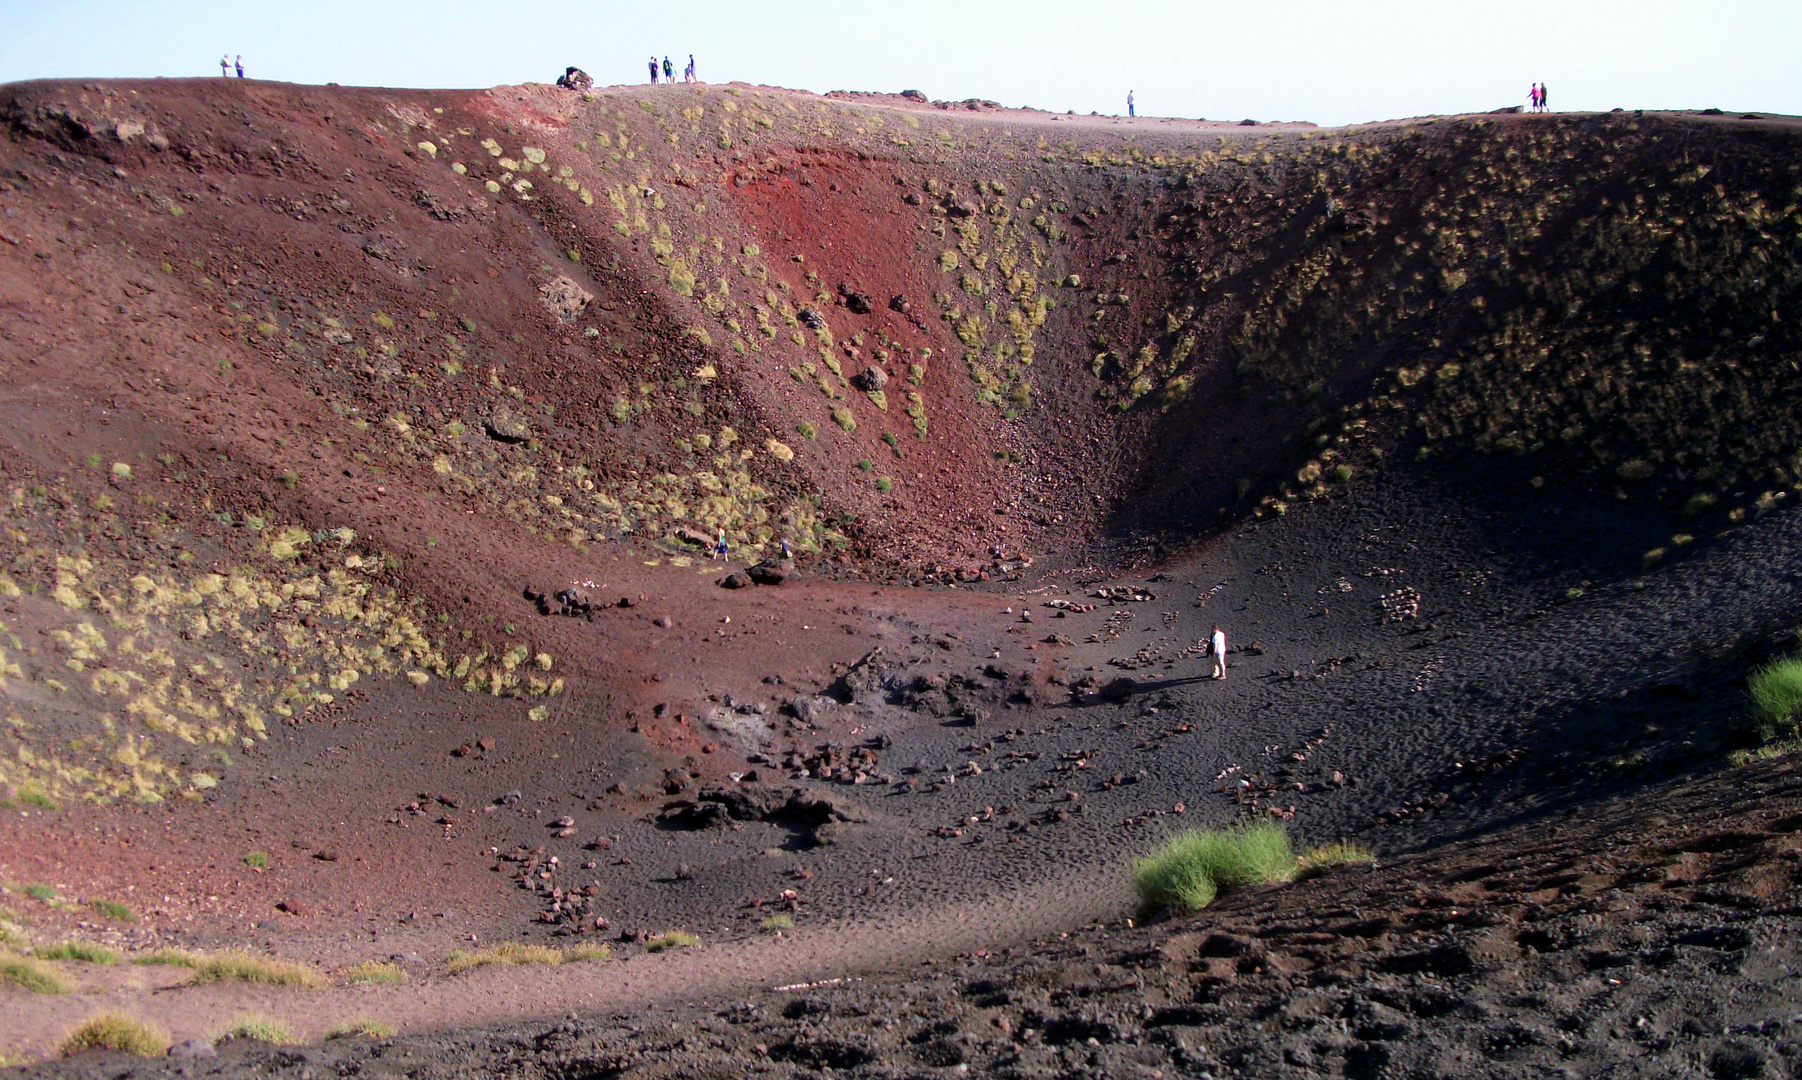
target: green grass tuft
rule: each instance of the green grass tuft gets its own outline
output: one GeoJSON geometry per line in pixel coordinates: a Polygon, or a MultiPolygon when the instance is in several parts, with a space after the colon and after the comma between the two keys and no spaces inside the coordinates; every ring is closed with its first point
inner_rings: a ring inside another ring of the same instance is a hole
{"type": "Polygon", "coordinates": [[[603,943],[573,945],[565,950],[564,963],[594,960],[602,960],[609,959],[611,955],[610,947],[603,943]]]}
{"type": "Polygon", "coordinates": [[[1150,912],[1166,908],[1198,910],[1207,906],[1223,891],[1261,884],[1286,882],[1293,878],[1297,862],[1285,830],[1276,824],[1262,823],[1214,831],[1189,831],[1170,839],[1157,851],[1137,862],[1133,878],[1141,896],[1142,910],[1150,912]]]}
{"type": "Polygon", "coordinates": [[[39,950],[35,953],[40,959],[53,960],[67,960],[103,964],[117,964],[121,958],[117,952],[88,942],[70,941],[39,950]]]}
{"type": "Polygon", "coordinates": [[[7,919],[0,917],[0,947],[16,949],[26,949],[30,947],[31,943],[29,936],[22,927],[7,919]]]}
{"type": "Polygon", "coordinates": [[[1765,742],[1797,734],[1799,716],[1802,712],[1802,659],[1784,658],[1772,662],[1754,671],[1748,681],[1748,691],[1754,705],[1759,732],[1765,742]]]}
{"type": "Polygon", "coordinates": [[[701,945],[701,940],[698,936],[682,930],[671,930],[645,941],[647,951],[655,953],[678,947],[691,947],[701,945]]]}
{"type": "Polygon", "coordinates": [[[759,926],[762,931],[768,933],[775,933],[794,928],[796,924],[792,916],[785,914],[776,914],[763,919],[759,926]]]}
{"type": "Polygon", "coordinates": [[[265,853],[258,851],[254,851],[246,854],[243,858],[243,862],[248,866],[255,868],[266,868],[268,864],[268,857],[265,853]]]}
{"type": "Polygon", "coordinates": [[[292,1045],[298,1042],[291,1030],[282,1022],[262,1017],[241,1017],[234,1020],[214,1041],[221,1042],[232,1040],[253,1040],[274,1045],[292,1045]]]}
{"type": "Polygon", "coordinates": [[[131,908],[124,904],[116,901],[104,899],[97,899],[90,902],[90,906],[96,913],[102,917],[116,922],[133,923],[137,922],[137,917],[131,908]]]}
{"type": "Polygon", "coordinates": [[[146,1057],[157,1057],[165,1053],[170,1041],[161,1033],[144,1022],[116,1013],[102,1013],[90,1018],[68,1033],[59,1045],[59,1054],[65,1058],[89,1049],[105,1049],[146,1057]]]}
{"type": "Polygon", "coordinates": [[[1346,841],[1337,841],[1318,846],[1301,854],[1296,861],[1295,878],[1301,880],[1321,874],[1332,868],[1346,865],[1371,864],[1376,861],[1375,853],[1362,845],[1346,841]]]}
{"type": "Polygon", "coordinates": [[[377,961],[370,961],[351,968],[345,973],[349,982],[370,985],[395,984],[403,983],[409,980],[406,972],[393,963],[377,961]]]}
{"type": "Polygon", "coordinates": [[[65,994],[71,992],[72,987],[51,967],[35,959],[0,952],[0,985],[12,985],[31,992],[51,994],[65,994]]]}
{"type": "Polygon", "coordinates": [[[1728,755],[1729,763],[1736,767],[1748,765],[1763,761],[1774,760],[1802,750],[1802,739],[1787,739],[1769,743],[1755,748],[1734,750],[1728,755]]]}
{"type": "Polygon", "coordinates": [[[451,954],[446,963],[446,974],[456,974],[483,966],[496,965],[506,966],[532,964],[556,965],[564,962],[564,955],[560,950],[550,947],[507,942],[490,948],[471,952],[458,951],[451,954]]]}
{"type": "Polygon", "coordinates": [[[159,964],[189,968],[195,973],[194,982],[237,981],[274,985],[320,988],[328,984],[325,976],[315,968],[301,963],[278,960],[236,950],[206,953],[182,949],[165,948],[134,956],[130,962],[137,964],[159,964]]]}

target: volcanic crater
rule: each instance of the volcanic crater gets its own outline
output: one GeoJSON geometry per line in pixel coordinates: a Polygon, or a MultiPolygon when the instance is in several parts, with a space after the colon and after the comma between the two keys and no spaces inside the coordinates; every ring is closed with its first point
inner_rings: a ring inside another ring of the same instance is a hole
{"type": "Polygon", "coordinates": [[[1801,790],[1788,744],[1752,722],[1747,674],[1795,650],[1802,581],[1801,133],[1794,119],[1668,112],[1433,117],[1347,128],[1088,117],[744,85],[420,91],[161,79],[0,87],[0,511],[0,961],[0,1056],[31,1075],[358,1074],[1023,1076],[1788,1075],[1795,1070],[1801,790]],[[1198,913],[1136,913],[1132,862],[1181,830],[1251,822],[1376,854],[1301,882],[1231,892],[1198,913]],[[56,1056],[66,1031],[101,1012],[142,1020],[190,1057],[56,1056]],[[234,1016],[279,1024],[293,1045],[221,1037],[234,1016]],[[1227,633],[1226,678],[1210,678],[1212,629],[1227,633]]]}

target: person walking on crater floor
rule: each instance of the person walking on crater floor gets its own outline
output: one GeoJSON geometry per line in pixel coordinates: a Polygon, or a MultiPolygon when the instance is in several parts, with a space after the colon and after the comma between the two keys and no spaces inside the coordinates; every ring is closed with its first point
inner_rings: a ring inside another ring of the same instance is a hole
{"type": "Polygon", "coordinates": [[[718,529],[715,544],[715,549],[712,557],[717,560],[729,560],[728,551],[728,542],[726,532],[723,526],[718,529]]]}
{"type": "Polygon", "coordinates": [[[236,57],[235,66],[236,77],[242,80],[245,76],[244,68],[242,60],[241,54],[236,57]]]}
{"type": "Polygon", "coordinates": [[[1222,628],[1217,625],[1212,628],[1211,641],[1212,677],[1218,679],[1224,679],[1226,675],[1226,663],[1225,658],[1227,646],[1226,636],[1222,628]]]}
{"type": "Polygon", "coordinates": [[[653,55],[649,60],[648,64],[650,75],[650,83],[656,86],[659,82],[659,66],[656,58],[653,55]]]}

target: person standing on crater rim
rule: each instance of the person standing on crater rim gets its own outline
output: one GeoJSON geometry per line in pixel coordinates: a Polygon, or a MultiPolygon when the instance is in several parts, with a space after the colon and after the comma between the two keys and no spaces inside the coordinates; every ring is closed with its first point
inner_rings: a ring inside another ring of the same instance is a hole
{"type": "Polygon", "coordinates": [[[648,64],[650,75],[650,84],[657,85],[659,81],[659,66],[656,58],[653,55],[649,60],[648,64]]]}
{"type": "Polygon", "coordinates": [[[222,55],[220,63],[221,73],[221,77],[229,77],[230,71],[230,60],[228,56],[222,55]]]}
{"type": "Polygon", "coordinates": [[[1547,87],[1543,82],[1539,84],[1538,102],[1539,106],[1538,111],[1543,112],[1549,111],[1547,103],[1547,87]]]}
{"type": "Polygon", "coordinates": [[[242,79],[245,75],[241,54],[236,57],[235,68],[237,78],[242,79]]]}
{"type": "Polygon", "coordinates": [[[1134,94],[1130,89],[1127,98],[1129,118],[1135,117],[1135,103],[1134,94]]]}
{"type": "Polygon", "coordinates": [[[696,74],[696,64],[693,54],[690,54],[684,72],[684,79],[685,83],[692,83],[697,81],[696,74]]]}
{"type": "Polygon", "coordinates": [[[665,56],[662,61],[662,69],[666,82],[674,84],[674,68],[669,58],[665,56]]]}
{"type": "Polygon", "coordinates": [[[1225,632],[1216,624],[1212,629],[1211,643],[1212,671],[1212,677],[1218,679],[1224,679],[1226,675],[1226,663],[1225,658],[1227,646],[1225,632]]]}

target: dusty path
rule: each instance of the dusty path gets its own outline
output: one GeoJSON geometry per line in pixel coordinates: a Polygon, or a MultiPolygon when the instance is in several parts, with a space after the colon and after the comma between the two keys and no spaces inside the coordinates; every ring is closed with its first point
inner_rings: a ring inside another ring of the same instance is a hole
{"type": "MultiPolygon", "coordinates": [[[[636,1009],[450,1031],[429,1027],[399,1038],[343,1039],[296,1049],[233,1042],[205,1065],[210,1075],[251,1076],[297,1070],[432,1077],[504,1072],[509,1075],[817,1075],[822,1065],[852,1076],[887,1077],[906,1065],[1033,1078],[1135,1075],[1379,1076],[1395,1071],[1506,1078],[1530,1069],[1586,1075],[1778,1076],[1796,1057],[1798,879],[1795,872],[1802,785],[1788,760],[1610,800],[1578,813],[1281,888],[1229,895],[1204,914],[1133,930],[1111,925],[894,971],[636,1009]]],[[[195,1064],[181,1058],[145,1063],[95,1053],[27,1071],[39,1077],[187,1076],[195,1064]]],[[[561,980],[515,985],[495,1016],[561,980]]]]}
{"type": "Polygon", "coordinates": [[[165,969],[108,969],[89,966],[79,974],[79,988],[68,997],[9,995],[1,1054],[13,1062],[51,1056],[64,1029],[88,1014],[117,1010],[155,1023],[177,1040],[213,1038],[230,1017],[257,1016],[278,1020],[305,1041],[319,1040],[340,1023],[373,1017],[407,1032],[422,1032],[582,1014],[624,1012],[663,1003],[707,998],[728,999],[789,984],[870,977],[878,973],[910,970],[923,962],[1078,928],[1083,923],[1116,919],[1132,900],[1118,874],[1053,878],[1024,889],[999,891],[984,900],[912,912],[898,918],[833,922],[779,938],[768,936],[554,967],[486,967],[451,977],[422,970],[422,978],[401,985],[338,987],[316,991],[221,983],[181,988],[182,974],[165,969]]]}

